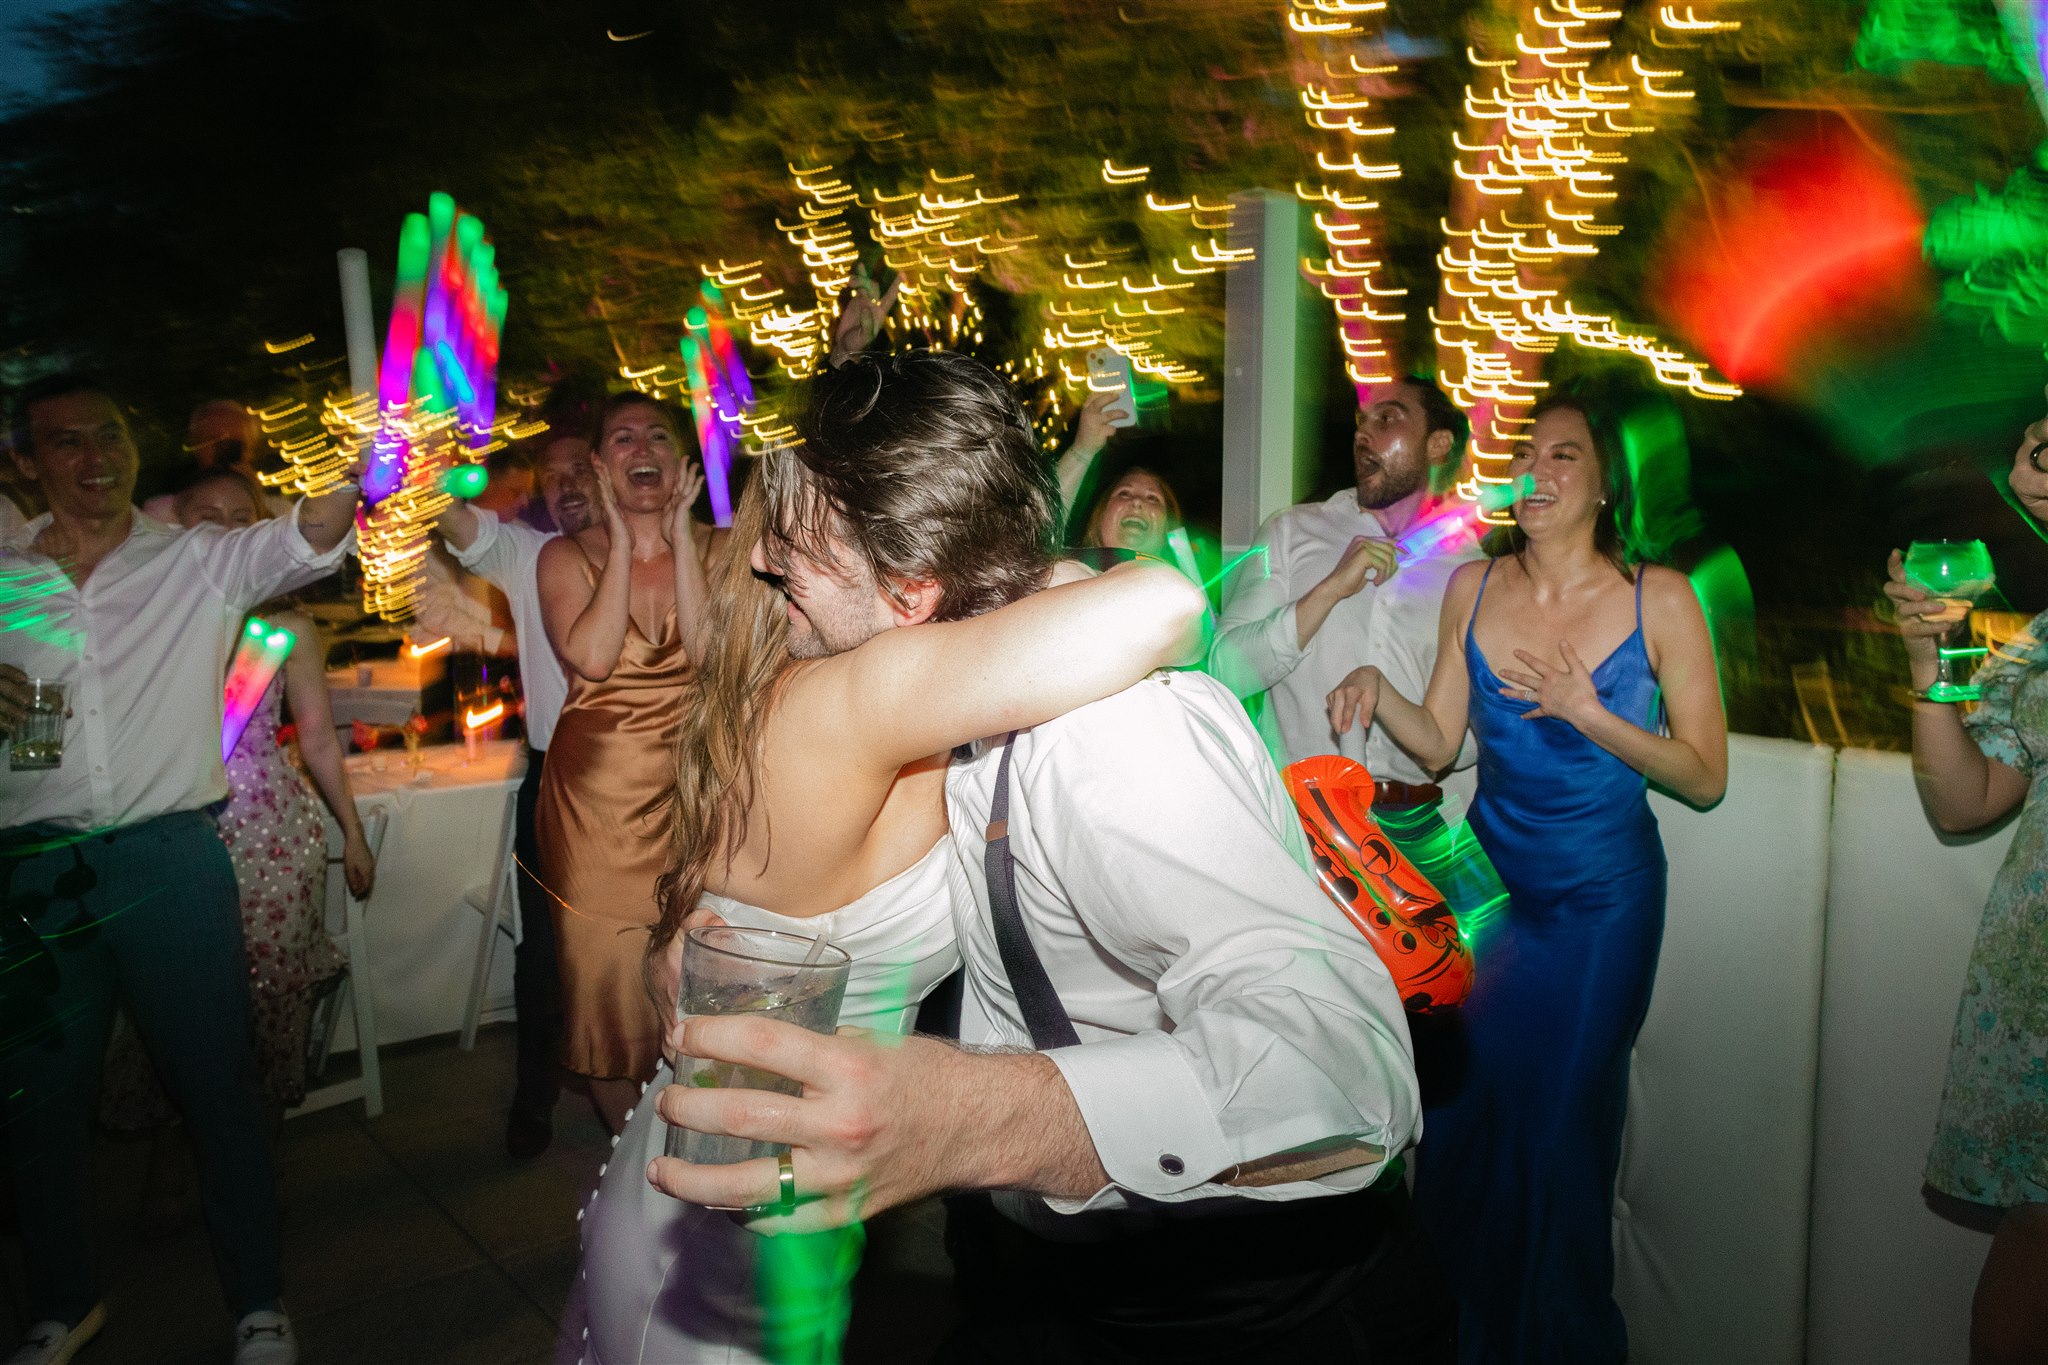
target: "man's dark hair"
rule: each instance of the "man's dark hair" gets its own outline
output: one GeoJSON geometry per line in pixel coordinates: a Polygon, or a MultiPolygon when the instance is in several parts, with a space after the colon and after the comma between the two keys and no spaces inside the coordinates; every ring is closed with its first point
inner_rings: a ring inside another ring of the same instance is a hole
{"type": "Polygon", "coordinates": [[[1470,423],[1467,417],[1437,385],[1434,381],[1416,374],[1410,373],[1402,376],[1399,382],[1413,389],[1423,410],[1426,424],[1426,435],[1447,430],[1453,438],[1448,459],[1443,464],[1454,471],[1462,461],[1470,433],[1470,423]]]}
{"type": "Polygon", "coordinates": [[[531,472],[534,466],[536,450],[525,442],[509,442],[499,446],[486,457],[485,467],[493,478],[513,470],[524,470],[531,472]]]}
{"type": "Polygon", "coordinates": [[[49,400],[84,393],[105,397],[119,405],[107,387],[92,376],[76,371],[66,371],[45,376],[28,384],[17,392],[12,414],[11,437],[14,451],[25,460],[33,455],[30,415],[33,406],[49,400]]]}
{"type": "Polygon", "coordinates": [[[1060,504],[1056,482],[1011,387],[984,365],[955,352],[919,351],[861,355],[810,381],[807,406],[795,424],[800,442],[764,461],[770,559],[792,547],[826,560],[825,534],[835,528],[849,541],[885,592],[894,593],[896,579],[932,579],[941,593],[933,620],[963,619],[997,608],[1038,588],[1057,553],[1060,504]]]}

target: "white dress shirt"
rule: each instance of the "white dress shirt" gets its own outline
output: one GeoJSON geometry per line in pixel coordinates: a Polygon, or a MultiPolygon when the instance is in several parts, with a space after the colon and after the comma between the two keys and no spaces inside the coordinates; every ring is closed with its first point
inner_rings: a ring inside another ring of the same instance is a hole
{"type": "Polygon", "coordinates": [[[517,522],[505,522],[485,512],[474,511],[479,531],[465,550],[449,549],[459,564],[493,584],[505,595],[513,616],[525,708],[524,727],[530,749],[546,750],[568,693],[568,678],[551,644],[542,618],[536,568],[542,547],[556,536],[517,522]]]}
{"type": "MultiPolygon", "coordinates": [[[[149,498],[139,506],[145,515],[167,524],[176,524],[178,495],[174,493],[164,493],[149,498]]],[[[297,499],[270,489],[265,489],[264,494],[269,513],[272,517],[281,518],[290,516],[297,499]]]]}
{"type": "MultiPolygon", "coordinates": [[[[1377,778],[1421,785],[1437,781],[1378,727],[1336,735],[1328,722],[1326,698],[1350,671],[1364,664],[1377,665],[1388,681],[1411,702],[1422,702],[1436,659],[1443,596],[1453,571],[1481,554],[1471,545],[1403,564],[1386,584],[1371,584],[1336,604],[1306,647],[1299,644],[1295,605],[1307,591],[1329,574],[1355,536],[1387,537],[1374,512],[1358,507],[1355,490],[1348,486],[1324,501],[1287,508],[1267,519],[1249,555],[1232,574],[1209,664],[1214,675],[1242,699],[1265,693],[1257,724],[1278,764],[1322,754],[1340,754],[1361,763],[1377,778]]],[[[1476,749],[1469,739],[1441,784],[1447,793],[1441,810],[1446,821],[1459,820],[1474,790],[1476,749]]]]}
{"type": "Polygon", "coordinates": [[[103,559],[80,588],[50,559],[30,547],[52,518],[46,513],[0,541],[0,662],[13,663],[31,678],[64,682],[68,709],[62,765],[57,769],[0,773],[0,830],[41,823],[80,831],[133,825],[164,814],[204,808],[229,794],[220,750],[225,676],[247,612],[262,602],[332,573],[352,542],[353,532],[326,554],[315,553],[298,529],[298,515],[228,531],[203,526],[187,532],[137,512],[126,540],[103,559]]]}
{"type": "MultiPolygon", "coordinates": [[[[1045,1200],[1061,1214],[1125,1208],[1124,1191],[1165,1202],[1231,1197],[1277,1200],[1356,1190],[1374,1181],[1384,1163],[1366,1164],[1315,1180],[1239,1190],[1213,1181],[1239,1163],[1351,1138],[1396,1155],[1420,1134],[1419,1095],[1403,1008],[1385,966],[1310,876],[1300,823],[1275,768],[1237,700],[1201,673],[1165,673],[1016,737],[1008,818],[1020,914],[1082,1043],[1048,1052],[1068,1083],[1112,1184],[1085,1200],[1045,1200]]],[[[956,758],[948,773],[956,922],[966,974],[961,1036],[967,1045],[1032,1046],[994,939],[982,858],[1001,741],[984,741],[972,758],[956,758]]],[[[1045,1205],[1009,1200],[1004,1209],[1040,1227],[1045,1205]]]]}

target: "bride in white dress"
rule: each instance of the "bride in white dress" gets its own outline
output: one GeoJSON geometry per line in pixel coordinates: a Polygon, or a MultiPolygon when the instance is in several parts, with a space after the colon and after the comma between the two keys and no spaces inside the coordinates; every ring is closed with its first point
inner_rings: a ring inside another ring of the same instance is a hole
{"type": "MultiPolygon", "coordinates": [[[[714,921],[825,937],[853,958],[840,1024],[901,1033],[921,998],[957,965],[944,863],[944,775],[951,748],[986,735],[1040,723],[1200,655],[1205,599],[1177,571],[1158,563],[1124,564],[1097,578],[1062,565],[1050,589],[974,619],[885,630],[843,653],[822,654],[860,623],[810,619],[753,571],[763,519],[759,482],[747,489],[713,590],[699,692],[679,745],[675,846],[650,962],[656,996],[672,1003],[681,928],[714,921]]],[[[666,1062],[628,1121],[581,1222],[583,1262],[563,1324],[560,1359],[598,1365],[825,1365],[838,1359],[863,1238],[857,1228],[804,1236],[756,1237],[723,1213],[679,1202],[652,1188],[644,1175],[667,1135],[651,1099],[672,1077],[666,1062]]]]}

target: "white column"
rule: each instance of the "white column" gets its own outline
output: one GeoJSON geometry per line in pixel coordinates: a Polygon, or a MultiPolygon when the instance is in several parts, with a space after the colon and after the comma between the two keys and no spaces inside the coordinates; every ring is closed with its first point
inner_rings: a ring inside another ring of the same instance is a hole
{"type": "Polygon", "coordinates": [[[1302,499],[1312,473],[1327,326],[1328,319],[1314,313],[1299,271],[1302,213],[1293,194],[1261,190],[1233,195],[1230,248],[1255,250],[1256,258],[1229,269],[1226,292],[1221,533],[1226,563],[1250,545],[1267,516],[1302,499]]]}
{"type": "Polygon", "coordinates": [[[370,285],[366,252],[359,248],[344,248],[337,252],[346,346],[351,389],[358,398],[375,394],[378,381],[378,349],[374,329],[370,285]]]}

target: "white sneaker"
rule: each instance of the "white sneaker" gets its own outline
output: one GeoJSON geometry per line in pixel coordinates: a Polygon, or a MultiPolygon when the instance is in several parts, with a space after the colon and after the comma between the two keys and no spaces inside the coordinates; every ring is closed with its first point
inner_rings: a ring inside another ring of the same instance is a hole
{"type": "Polygon", "coordinates": [[[282,1311],[260,1310],[246,1315],[237,1322],[234,1335],[235,1346],[234,1365],[296,1365],[298,1354],[296,1338],[288,1318],[282,1311]]]}
{"type": "Polygon", "coordinates": [[[4,1365],[67,1365],[100,1331],[106,1320],[105,1304],[96,1304],[84,1319],[73,1328],[53,1319],[35,1323],[28,1329],[16,1351],[6,1358],[4,1365]]]}

